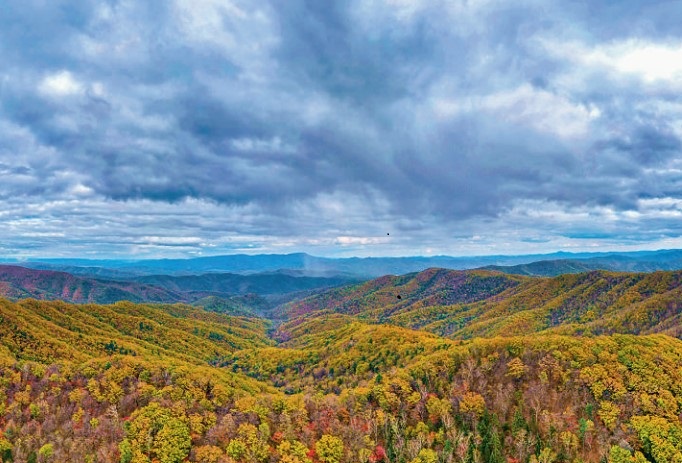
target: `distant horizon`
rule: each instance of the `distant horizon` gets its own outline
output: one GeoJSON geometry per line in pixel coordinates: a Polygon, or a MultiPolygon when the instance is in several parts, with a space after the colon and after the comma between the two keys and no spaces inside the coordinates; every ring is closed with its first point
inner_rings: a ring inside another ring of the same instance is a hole
{"type": "Polygon", "coordinates": [[[89,257],[54,256],[41,257],[37,256],[21,257],[0,256],[0,263],[11,263],[51,261],[104,261],[135,262],[169,260],[185,260],[239,256],[249,257],[268,256],[288,256],[303,255],[315,258],[326,259],[407,259],[416,258],[433,259],[440,258],[463,259],[507,257],[547,257],[565,255],[634,254],[639,253],[652,253],[682,251],[682,248],[658,248],[656,249],[614,250],[560,250],[547,252],[479,254],[464,255],[446,254],[435,254],[431,255],[417,254],[393,255],[346,255],[348,256],[314,254],[304,251],[280,253],[272,252],[258,252],[250,253],[242,252],[202,255],[170,257],[158,257],[148,256],[135,258],[131,256],[89,257]]]}

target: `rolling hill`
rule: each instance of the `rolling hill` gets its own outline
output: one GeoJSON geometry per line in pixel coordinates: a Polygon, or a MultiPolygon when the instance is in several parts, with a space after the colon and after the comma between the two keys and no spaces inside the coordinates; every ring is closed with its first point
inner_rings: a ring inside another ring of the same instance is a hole
{"type": "Polygon", "coordinates": [[[630,253],[610,253],[594,255],[584,255],[572,256],[568,253],[567,258],[557,259],[545,259],[513,265],[490,265],[482,267],[483,269],[500,271],[504,273],[534,276],[556,276],[569,273],[579,273],[597,270],[603,270],[619,272],[643,272],[670,271],[682,269],[682,250],[663,250],[661,251],[646,251],[630,253]]]}
{"type": "Polygon", "coordinates": [[[186,293],[202,292],[231,295],[258,294],[260,295],[283,294],[314,289],[327,288],[347,284],[358,280],[338,277],[319,277],[297,276],[280,273],[264,273],[245,275],[230,273],[207,273],[209,274],[181,276],[157,275],[136,278],[136,282],[166,289],[170,291],[186,293]]]}
{"type": "Polygon", "coordinates": [[[682,334],[679,321],[682,306],[682,272],[624,273],[598,271],[576,274],[566,274],[551,278],[528,277],[484,270],[458,271],[431,269],[423,272],[397,277],[385,277],[360,284],[331,290],[283,306],[280,310],[292,319],[311,317],[333,313],[350,315],[373,323],[388,323],[427,331],[457,339],[481,337],[520,335],[546,331],[568,334],[652,333],[663,332],[677,337],[682,334]]]}
{"type": "Polygon", "coordinates": [[[127,300],[135,302],[174,302],[186,300],[183,295],[157,286],[132,282],[127,282],[80,277],[64,272],[28,269],[23,267],[2,265],[0,269],[0,295],[11,298],[25,298],[29,297],[48,300],[62,300],[81,303],[90,302],[110,303],[120,300],[127,300]]]}
{"type": "Polygon", "coordinates": [[[254,317],[268,318],[269,313],[272,309],[272,303],[266,299],[256,294],[241,295],[227,297],[211,296],[207,296],[197,300],[192,303],[193,306],[200,307],[207,311],[222,313],[232,315],[254,317]]]}
{"type": "Polygon", "coordinates": [[[186,305],[138,304],[123,301],[112,305],[80,304],[70,304],[59,301],[41,301],[30,299],[14,303],[0,298],[0,333],[4,345],[16,359],[50,363],[66,359],[81,361],[109,355],[120,354],[176,360],[208,362],[240,348],[272,345],[265,332],[268,324],[262,320],[254,318],[235,317],[204,311],[186,305]]]}
{"type": "Polygon", "coordinates": [[[61,300],[78,303],[111,303],[120,301],[169,303],[176,302],[194,302],[209,296],[224,298],[254,294],[277,296],[332,287],[357,280],[337,277],[333,278],[296,276],[280,273],[247,275],[227,274],[213,274],[178,277],[164,276],[151,276],[133,280],[111,280],[78,276],[64,272],[30,269],[18,266],[0,265],[0,295],[11,299],[30,298],[46,300],[61,300]]]}
{"type": "Polygon", "coordinates": [[[483,300],[519,284],[522,278],[507,275],[497,272],[475,271],[456,271],[434,268],[421,272],[398,276],[386,276],[355,285],[329,290],[282,307],[281,310],[290,318],[321,310],[358,316],[364,319],[379,321],[387,320],[401,311],[409,310],[416,304],[423,306],[439,306],[483,300]]]}
{"type": "Polygon", "coordinates": [[[531,262],[532,263],[509,266],[494,265],[482,267],[482,270],[498,271],[504,273],[514,275],[539,276],[556,276],[564,274],[587,272],[600,269],[615,270],[609,266],[601,266],[589,259],[581,260],[576,259],[572,260],[566,259],[561,259],[557,260],[551,260],[531,262]]]}

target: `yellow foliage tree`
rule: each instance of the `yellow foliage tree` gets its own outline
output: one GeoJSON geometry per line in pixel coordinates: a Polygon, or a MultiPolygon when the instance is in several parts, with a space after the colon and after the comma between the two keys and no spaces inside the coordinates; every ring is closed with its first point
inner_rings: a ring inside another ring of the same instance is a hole
{"type": "Polygon", "coordinates": [[[461,413],[471,413],[477,416],[481,416],[485,410],[486,405],[485,400],[480,394],[473,392],[467,392],[461,397],[459,404],[459,408],[461,413]]]}
{"type": "Polygon", "coordinates": [[[315,444],[315,449],[319,459],[324,463],[340,463],[344,452],[344,445],[342,440],[335,436],[324,434],[315,444]]]}
{"type": "Polygon", "coordinates": [[[506,375],[514,379],[519,379],[523,377],[527,369],[526,365],[519,358],[515,358],[507,363],[507,371],[506,375]]]}

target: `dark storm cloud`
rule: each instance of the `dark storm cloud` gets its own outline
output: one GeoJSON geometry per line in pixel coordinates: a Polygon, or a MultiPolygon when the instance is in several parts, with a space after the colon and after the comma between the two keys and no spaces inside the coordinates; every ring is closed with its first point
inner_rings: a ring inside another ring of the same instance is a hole
{"type": "MultiPolygon", "coordinates": [[[[495,233],[536,227],[533,208],[546,209],[557,235],[584,240],[616,235],[610,230],[572,230],[565,217],[606,214],[654,214],[660,205],[641,201],[681,197],[682,68],[669,67],[666,57],[682,55],[680,2],[613,2],[495,1],[427,2],[400,0],[371,0],[352,2],[286,1],[179,1],[147,4],[110,1],[68,2],[9,1],[0,7],[0,156],[1,196],[34,204],[73,200],[106,223],[105,203],[134,208],[136,203],[167,205],[178,215],[192,207],[188,200],[204,201],[207,209],[227,216],[249,207],[242,231],[252,237],[310,234],[311,239],[347,234],[372,235],[374,223],[391,223],[406,230],[447,230],[451,235],[473,236],[485,229],[495,233]],[[639,56],[653,56],[650,67],[636,63],[639,56]]],[[[193,235],[208,237],[226,225],[198,214],[191,218],[202,223],[193,235]]],[[[164,211],[167,230],[173,229],[171,209],[164,211]]],[[[518,242],[533,243],[544,237],[518,236],[518,242]]],[[[641,226],[628,219],[629,233],[641,226]]],[[[65,212],[60,208],[52,218],[58,222],[65,212]]],[[[678,228],[668,222],[666,234],[678,228]]]]}

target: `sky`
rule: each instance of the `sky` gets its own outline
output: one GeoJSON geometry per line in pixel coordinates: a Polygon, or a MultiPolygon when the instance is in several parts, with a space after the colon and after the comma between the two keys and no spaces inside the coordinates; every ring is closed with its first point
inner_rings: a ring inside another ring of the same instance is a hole
{"type": "Polygon", "coordinates": [[[307,252],[324,256],[468,255],[682,248],[682,1],[452,0],[169,0],[165,2],[112,0],[3,0],[0,4],[0,257],[187,257],[218,254],[307,252]]]}

